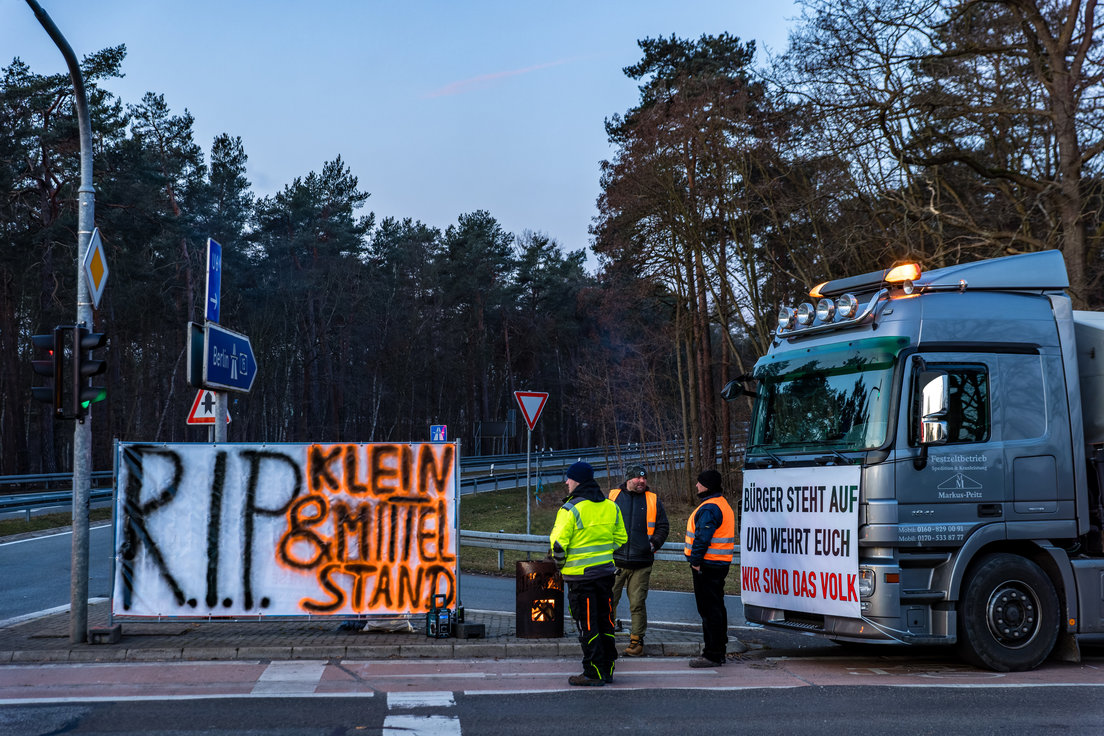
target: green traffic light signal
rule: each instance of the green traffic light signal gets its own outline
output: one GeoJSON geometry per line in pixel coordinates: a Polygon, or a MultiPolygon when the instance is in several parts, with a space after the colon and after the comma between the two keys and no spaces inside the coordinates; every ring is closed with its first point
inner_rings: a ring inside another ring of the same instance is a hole
{"type": "Polygon", "coordinates": [[[89,378],[106,372],[106,361],[94,358],[90,353],[104,346],[107,337],[102,333],[94,333],[82,326],[73,326],[73,349],[72,384],[73,388],[72,403],[72,412],[75,418],[83,419],[90,405],[106,398],[106,387],[89,385],[89,378]]]}

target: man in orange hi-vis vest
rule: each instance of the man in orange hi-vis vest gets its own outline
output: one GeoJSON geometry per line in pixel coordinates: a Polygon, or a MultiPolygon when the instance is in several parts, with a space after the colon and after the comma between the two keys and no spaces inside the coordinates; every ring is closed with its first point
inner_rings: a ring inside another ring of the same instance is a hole
{"type": "MultiPolygon", "coordinates": [[[[705,470],[698,476],[696,487],[700,504],[688,520],[684,549],[692,570],[694,593],[698,611],[701,617],[704,642],[702,656],[689,662],[690,667],[698,668],[722,666],[726,661],[728,619],[724,599],[724,585],[734,554],[736,533],[735,514],[723,494],[721,474],[715,470],[705,470]]],[[[747,647],[737,640],[736,649],[742,653],[747,647]]]]}
{"type": "Polygon", "coordinates": [[[615,612],[623,591],[627,592],[631,617],[630,644],[622,653],[629,657],[644,656],[644,638],[647,626],[646,601],[655,552],[661,548],[669,535],[669,523],[663,503],[648,486],[647,471],[641,464],[629,468],[625,481],[621,486],[610,491],[609,500],[614,501],[621,510],[629,539],[613,555],[617,571],[612,593],[612,604],[615,612]]]}

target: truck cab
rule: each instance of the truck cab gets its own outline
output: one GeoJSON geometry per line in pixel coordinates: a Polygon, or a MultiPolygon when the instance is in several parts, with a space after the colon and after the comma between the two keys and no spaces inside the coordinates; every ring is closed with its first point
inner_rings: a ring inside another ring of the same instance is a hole
{"type": "MultiPolygon", "coordinates": [[[[1067,275],[1060,251],[1047,251],[970,263],[927,272],[912,264],[821,284],[796,308],[782,307],[770,350],[755,364],[756,395],[745,460],[741,518],[741,584],[747,621],[815,632],[836,640],[956,645],[967,662],[1000,671],[1034,669],[1062,642],[1062,652],[1076,653],[1076,634],[1104,632],[1104,557],[1101,553],[1100,449],[1104,444],[1104,315],[1072,310],[1067,275]]],[[[740,390],[730,383],[725,398],[734,398],[740,390]]]]}

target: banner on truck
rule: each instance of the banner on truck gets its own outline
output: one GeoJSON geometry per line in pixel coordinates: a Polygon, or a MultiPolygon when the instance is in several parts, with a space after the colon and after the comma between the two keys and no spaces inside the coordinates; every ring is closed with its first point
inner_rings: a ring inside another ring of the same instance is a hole
{"type": "Polygon", "coordinates": [[[829,615],[858,618],[861,614],[858,593],[858,509],[860,469],[856,467],[788,468],[744,471],[741,505],[741,596],[744,604],[829,615]]]}
{"type": "Polygon", "coordinates": [[[116,460],[115,545],[112,617],[287,617],[329,615],[409,615],[429,611],[435,593],[447,595],[449,608],[457,606],[459,470],[456,443],[284,444],[118,443],[116,460]]]}

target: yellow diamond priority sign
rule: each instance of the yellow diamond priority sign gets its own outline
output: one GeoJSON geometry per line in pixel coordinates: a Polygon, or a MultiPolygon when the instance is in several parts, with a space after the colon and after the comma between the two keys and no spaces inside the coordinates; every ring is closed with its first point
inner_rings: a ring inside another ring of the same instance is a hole
{"type": "Polygon", "coordinates": [[[83,271],[89,290],[94,308],[98,308],[109,273],[109,269],[98,228],[94,228],[85,257],[83,264],[83,271]]]}

